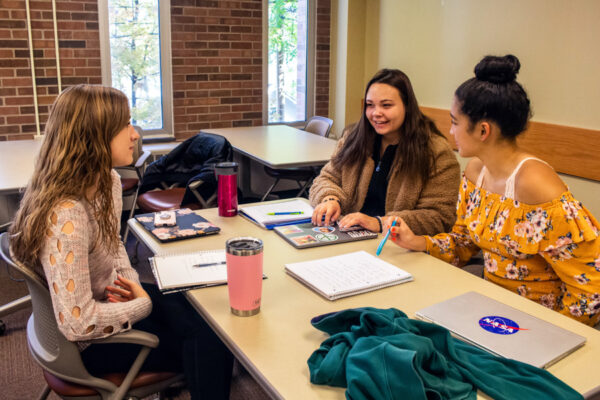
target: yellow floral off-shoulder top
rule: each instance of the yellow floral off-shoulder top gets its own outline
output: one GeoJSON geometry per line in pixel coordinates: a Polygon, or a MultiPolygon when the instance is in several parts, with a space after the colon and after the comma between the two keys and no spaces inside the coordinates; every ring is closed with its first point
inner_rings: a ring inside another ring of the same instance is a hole
{"type": "Polygon", "coordinates": [[[578,200],[568,191],[552,201],[536,205],[528,205],[478,187],[463,176],[457,204],[457,220],[451,232],[426,237],[427,253],[457,266],[463,265],[481,249],[484,256],[484,278],[588,325],[596,325],[600,319],[600,224],[578,200]]]}

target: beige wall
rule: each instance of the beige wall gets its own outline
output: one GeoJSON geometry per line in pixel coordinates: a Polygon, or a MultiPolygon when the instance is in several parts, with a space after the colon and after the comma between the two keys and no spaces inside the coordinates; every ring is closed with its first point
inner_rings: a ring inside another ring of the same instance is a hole
{"type": "Polygon", "coordinates": [[[379,55],[377,67],[389,66],[403,69],[412,80],[420,103],[426,106],[449,108],[453,91],[463,81],[472,76],[475,64],[486,54],[502,55],[510,52],[520,58],[522,67],[518,78],[528,92],[533,103],[534,120],[593,129],[600,129],[600,7],[600,1],[589,0],[380,0],[379,18],[369,19],[367,29],[379,32],[379,55]]]}
{"type": "MultiPolygon", "coordinates": [[[[332,13],[332,17],[344,30],[332,31],[332,38],[339,43],[343,35],[344,48],[332,62],[332,76],[342,77],[346,97],[332,98],[332,105],[354,113],[356,105],[348,109],[340,103],[360,103],[366,82],[380,67],[401,68],[412,80],[419,102],[425,106],[449,108],[454,90],[462,82],[472,76],[475,64],[486,54],[515,54],[521,60],[522,66],[519,79],[529,93],[533,106],[534,116],[532,120],[593,129],[600,128],[600,49],[600,1],[591,0],[332,0],[332,4],[343,4],[344,13],[332,13]],[[351,85],[347,87],[349,66],[363,67],[362,82],[353,75],[351,85]],[[361,20],[349,20],[353,8],[358,9],[361,20]],[[364,32],[364,41],[352,40],[352,34],[364,32]],[[346,55],[342,65],[337,62],[346,55]]],[[[358,115],[344,115],[339,122],[334,113],[336,127],[356,119],[358,115]]]]}
{"type": "MultiPolygon", "coordinates": [[[[367,27],[365,15],[368,9],[367,4],[374,0],[332,0],[331,47],[331,57],[330,116],[334,121],[332,132],[334,137],[339,137],[345,126],[356,121],[360,115],[361,107],[360,101],[364,87],[363,81],[365,66],[366,27],[367,27]]],[[[376,38],[377,33],[371,33],[372,36],[376,38]]]]}

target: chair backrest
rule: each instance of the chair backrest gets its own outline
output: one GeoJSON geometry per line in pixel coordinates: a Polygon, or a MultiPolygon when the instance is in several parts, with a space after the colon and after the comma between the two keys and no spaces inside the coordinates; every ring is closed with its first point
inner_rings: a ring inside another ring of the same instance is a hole
{"type": "Polygon", "coordinates": [[[327,118],[319,116],[312,116],[307,122],[304,128],[305,131],[312,133],[317,134],[324,137],[328,137],[332,127],[333,121],[327,118]]]}
{"type": "Polygon", "coordinates": [[[143,145],[142,141],[143,135],[143,129],[139,126],[135,125],[132,127],[136,130],[140,137],[136,142],[136,146],[134,148],[133,157],[133,161],[132,165],[134,165],[141,155],[143,151],[143,145]]]}
{"type": "Polygon", "coordinates": [[[31,297],[33,312],[27,324],[27,336],[29,349],[33,358],[41,367],[60,378],[72,380],[78,378],[81,382],[98,379],[89,375],[82,362],[79,350],[75,343],[68,341],[59,330],[54,314],[50,293],[46,282],[28,268],[13,259],[10,253],[9,233],[1,233],[0,238],[0,254],[4,261],[24,277],[31,297]]]}

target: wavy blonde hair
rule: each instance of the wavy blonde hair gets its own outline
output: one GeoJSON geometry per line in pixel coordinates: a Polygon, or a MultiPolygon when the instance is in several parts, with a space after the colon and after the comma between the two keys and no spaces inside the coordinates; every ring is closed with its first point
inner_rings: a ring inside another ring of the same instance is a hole
{"type": "Polygon", "coordinates": [[[99,234],[95,243],[101,242],[106,245],[111,254],[116,254],[119,245],[118,222],[114,217],[114,209],[112,195],[112,160],[110,142],[129,123],[130,115],[127,97],[119,90],[108,87],[88,85],[77,85],[64,90],[55,100],[45,127],[45,134],[32,177],[26,189],[14,222],[11,228],[11,250],[16,259],[43,276],[38,260],[49,224],[51,211],[62,201],[67,200],[87,201],[91,206],[98,225],[99,234]]]}

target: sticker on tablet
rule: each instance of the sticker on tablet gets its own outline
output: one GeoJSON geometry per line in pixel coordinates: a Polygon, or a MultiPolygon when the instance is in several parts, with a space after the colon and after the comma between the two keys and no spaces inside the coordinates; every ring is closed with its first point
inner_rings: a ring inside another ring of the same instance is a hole
{"type": "Polygon", "coordinates": [[[277,227],[275,228],[283,234],[286,235],[297,233],[301,233],[304,231],[295,225],[290,225],[288,226],[277,227]]]}
{"type": "Polygon", "coordinates": [[[323,226],[319,227],[316,227],[312,228],[313,231],[319,233],[326,234],[331,233],[335,231],[335,228],[331,226],[323,226]]]}
{"type": "Polygon", "coordinates": [[[322,242],[329,241],[334,241],[338,240],[338,236],[333,234],[321,233],[320,233],[316,235],[315,236],[317,240],[322,242]]]}
{"type": "Polygon", "coordinates": [[[313,243],[317,243],[317,241],[313,236],[309,235],[304,235],[306,236],[301,236],[290,238],[299,245],[304,245],[313,243]]]}

